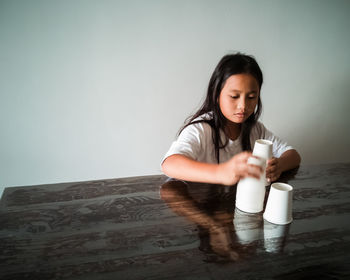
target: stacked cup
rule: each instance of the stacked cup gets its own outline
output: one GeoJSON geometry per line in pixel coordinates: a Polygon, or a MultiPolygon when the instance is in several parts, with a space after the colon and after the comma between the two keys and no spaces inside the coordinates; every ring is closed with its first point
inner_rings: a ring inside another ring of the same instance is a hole
{"type": "MultiPolygon", "coordinates": [[[[266,165],[268,159],[272,158],[272,141],[260,139],[255,142],[253,153],[253,157],[248,158],[248,164],[257,165],[263,167],[263,176],[259,179],[248,177],[241,179],[237,185],[236,202],[236,207],[244,212],[251,213],[257,213],[262,211],[265,197],[265,186],[268,185],[266,178],[266,165]]],[[[290,185],[282,183],[272,183],[263,217],[267,221],[274,224],[283,225],[291,223],[292,219],[292,193],[293,189],[290,185]]]]}
{"type": "Polygon", "coordinates": [[[252,164],[254,165],[261,166],[263,170],[263,174],[260,179],[250,177],[244,178],[240,180],[237,186],[236,203],[236,207],[242,211],[250,213],[257,213],[263,211],[263,206],[265,195],[265,186],[268,185],[266,178],[266,166],[267,160],[272,157],[272,142],[268,140],[260,139],[255,141],[253,156],[248,159],[248,164],[252,164]]]}
{"type": "MultiPolygon", "coordinates": [[[[255,141],[255,143],[253,151],[253,156],[255,156],[264,159],[266,162],[266,164],[268,160],[272,158],[272,145],[273,145],[272,141],[263,139],[259,139],[255,141]]],[[[266,179],[266,168],[264,168],[263,173],[264,182],[265,186],[269,185],[268,181],[266,179]]]]}
{"type": "MultiPolygon", "coordinates": [[[[237,186],[236,201],[236,207],[244,212],[251,213],[257,213],[263,211],[263,206],[265,195],[265,183],[264,176],[258,179],[251,177],[247,177],[240,180],[237,186]]],[[[254,165],[261,166],[264,170],[265,168],[266,161],[263,159],[253,157],[248,158],[248,164],[252,164],[254,165]]]]}

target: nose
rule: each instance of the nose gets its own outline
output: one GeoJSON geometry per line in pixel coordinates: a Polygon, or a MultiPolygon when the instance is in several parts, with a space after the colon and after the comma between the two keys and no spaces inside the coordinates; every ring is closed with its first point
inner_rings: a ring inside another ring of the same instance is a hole
{"type": "Polygon", "coordinates": [[[237,105],[238,109],[245,109],[246,107],[246,102],[245,98],[241,96],[239,100],[237,105]]]}

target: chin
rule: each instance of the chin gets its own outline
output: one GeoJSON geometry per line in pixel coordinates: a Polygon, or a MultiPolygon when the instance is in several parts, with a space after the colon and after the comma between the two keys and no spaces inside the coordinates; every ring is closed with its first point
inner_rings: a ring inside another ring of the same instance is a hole
{"type": "Polygon", "coordinates": [[[230,120],[230,121],[237,124],[241,124],[245,122],[247,120],[245,119],[234,119],[230,120]]]}

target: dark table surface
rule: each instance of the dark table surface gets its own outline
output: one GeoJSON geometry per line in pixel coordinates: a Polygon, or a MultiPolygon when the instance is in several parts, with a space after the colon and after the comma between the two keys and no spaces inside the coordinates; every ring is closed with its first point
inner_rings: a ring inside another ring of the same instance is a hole
{"type": "Polygon", "coordinates": [[[293,208],[293,222],[286,226],[273,225],[263,220],[262,214],[246,214],[235,209],[235,186],[230,187],[170,180],[163,175],[33,186],[6,188],[0,203],[0,279],[196,279],[350,279],[350,163],[323,165],[306,165],[284,174],[279,181],[287,182],[294,187],[293,208]]]}

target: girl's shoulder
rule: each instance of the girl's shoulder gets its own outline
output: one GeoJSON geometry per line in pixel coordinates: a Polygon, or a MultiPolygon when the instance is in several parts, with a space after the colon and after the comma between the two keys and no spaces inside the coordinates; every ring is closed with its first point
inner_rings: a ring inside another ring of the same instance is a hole
{"type": "Polygon", "coordinates": [[[252,128],[251,134],[255,135],[253,136],[261,137],[263,138],[267,130],[263,123],[259,121],[258,120],[252,128]]]}
{"type": "Polygon", "coordinates": [[[265,125],[261,122],[259,121],[257,121],[255,125],[256,128],[261,129],[266,129],[265,125]]]}
{"type": "Polygon", "coordinates": [[[206,122],[204,121],[209,121],[213,119],[213,113],[211,112],[207,112],[209,113],[205,113],[199,116],[192,121],[198,122],[196,121],[203,121],[204,124],[206,122]]]}
{"type": "Polygon", "coordinates": [[[197,134],[198,136],[202,136],[206,137],[207,135],[211,135],[211,131],[212,129],[210,123],[212,119],[212,114],[210,113],[206,113],[201,115],[194,119],[183,128],[180,134],[197,134]]]}
{"type": "Polygon", "coordinates": [[[186,127],[198,129],[202,130],[206,130],[211,129],[210,123],[213,118],[212,113],[213,112],[209,112],[201,115],[189,122],[186,126],[186,127]]]}

